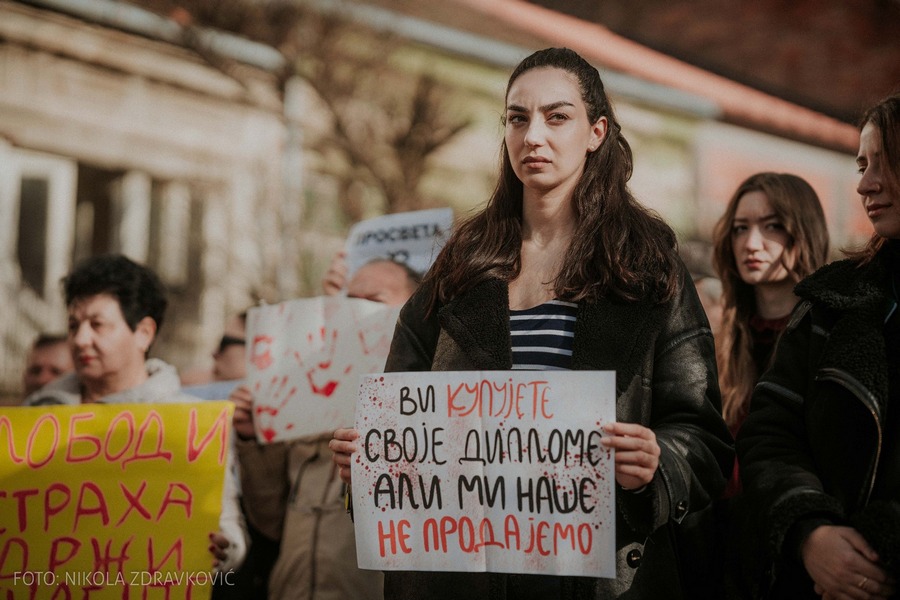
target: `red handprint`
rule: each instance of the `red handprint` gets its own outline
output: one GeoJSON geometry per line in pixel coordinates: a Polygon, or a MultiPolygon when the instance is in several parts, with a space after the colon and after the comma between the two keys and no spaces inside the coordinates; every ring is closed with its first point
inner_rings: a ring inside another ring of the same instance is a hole
{"type": "MultiPolygon", "coordinates": [[[[324,359],[318,362],[317,365],[310,369],[306,373],[307,379],[313,394],[329,397],[333,394],[340,382],[340,379],[329,379],[327,374],[325,374],[325,380],[321,383],[317,383],[315,379],[322,381],[323,377],[314,377],[317,375],[332,368],[339,333],[337,329],[333,330],[330,337],[330,341],[327,339],[326,328],[322,327],[319,332],[320,337],[325,346],[323,354],[324,359]]],[[[308,334],[308,340],[311,345],[314,341],[314,334],[308,334]]],[[[352,370],[352,366],[347,366],[344,371],[344,376],[352,370]]]]}
{"type": "Polygon", "coordinates": [[[262,383],[258,381],[254,387],[254,397],[258,399],[254,406],[255,418],[259,430],[266,442],[271,442],[277,433],[273,426],[276,417],[286,405],[291,398],[295,396],[297,390],[296,386],[288,387],[288,376],[273,376],[264,391],[262,391],[262,383]]]}
{"type": "Polygon", "coordinates": [[[260,372],[271,366],[274,362],[271,355],[271,347],[273,340],[272,336],[264,335],[258,335],[254,337],[252,344],[250,361],[260,372]]]}
{"type": "Polygon", "coordinates": [[[358,330],[357,334],[364,355],[387,356],[391,344],[393,322],[387,319],[385,315],[381,313],[374,315],[382,318],[372,318],[366,314],[361,314],[357,303],[351,306],[355,326],[358,330]]]}
{"type": "Polygon", "coordinates": [[[364,355],[368,356],[374,353],[378,355],[387,355],[390,348],[391,338],[381,324],[374,324],[369,327],[361,327],[358,332],[359,339],[364,355]]]}

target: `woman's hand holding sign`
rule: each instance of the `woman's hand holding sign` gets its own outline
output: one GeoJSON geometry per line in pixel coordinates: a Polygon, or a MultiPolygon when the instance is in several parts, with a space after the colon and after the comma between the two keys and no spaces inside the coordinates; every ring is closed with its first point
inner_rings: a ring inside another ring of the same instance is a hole
{"type": "Polygon", "coordinates": [[[354,429],[348,428],[341,428],[334,431],[333,438],[329,443],[329,447],[333,453],[333,461],[339,468],[340,477],[343,482],[349,485],[351,482],[351,474],[350,467],[352,454],[358,449],[355,441],[359,436],[358,432],[354,429]]]}
{"type": "Polygon", "coordinates": [[[253,396],[249,388],[244,385],[239,385],[230,394],[229,399],[235,406],[232,419],[234,432],[240,438],[246,440],[255,439],[256,435],[255,430],[253,414],[253,396]]]}
{"type": "Polygon", "coordinates": [[[208,547],[209,552],[213,555],[214,559],[213,564],[213,568],[218,568],[228,560],[228,550],[230,546],[230,543],[227,537],[220,532],[210,533],[209,536],[210,543],[208,547]]]}
{"type": "Polygon", "coordinates": [[[659,464],[660,449],[653,430],[638,424],[617,422],[605,424],[601,429],[608,435],[601,440],[606,448],[615,450],[615,474],[617,485],[626,490],[639,490],[651,482],[659,464]]]}

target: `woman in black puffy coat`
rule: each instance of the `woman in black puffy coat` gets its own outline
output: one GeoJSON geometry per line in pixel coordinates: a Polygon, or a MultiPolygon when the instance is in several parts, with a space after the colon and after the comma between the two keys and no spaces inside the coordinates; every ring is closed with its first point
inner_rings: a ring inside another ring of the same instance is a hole
{"type": "Polygon", "coordinates": [[[828,265],[800,283],[794,292],[802,299],[779,343],[772,368],[762,378],[753,395],[750,413],[736,440],[743,484],[754,522],[759,523],[762,585],[755,595],[770,598],[878,599],[895,597],[900,577],[900,313],[897,306],[900,287],[900,95],[893,95],[869,110],[862,121],[858,162],[861,178],[857,188],[875,233],[865,248],[844,260],[828,265]]]}

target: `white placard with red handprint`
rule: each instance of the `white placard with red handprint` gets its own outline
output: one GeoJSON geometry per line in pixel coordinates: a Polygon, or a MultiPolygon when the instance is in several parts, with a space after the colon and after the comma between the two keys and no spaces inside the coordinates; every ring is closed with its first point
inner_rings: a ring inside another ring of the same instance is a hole
{"type": "Polygon", "coordinates": [[[248,312],[247,323],[248,361],[247,382],[254,396],[254,417],[258,440],[262,443],[294,439],[352,425],[360,376],[383,371],[395,325],[400,308],[365,300],[340,297],[316,297],[251,308],[248,312]]]}

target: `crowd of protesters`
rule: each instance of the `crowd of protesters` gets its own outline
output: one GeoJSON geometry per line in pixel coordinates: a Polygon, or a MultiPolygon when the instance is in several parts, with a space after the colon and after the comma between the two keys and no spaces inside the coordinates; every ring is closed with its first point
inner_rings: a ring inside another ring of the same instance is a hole
{"type": "Polygon", "coordinates": [[[831,264],[824,212],[810,184],[793,174],[763,172],[740,181],[713,233],[713,265],[718,285],[714,333],[692,277],[679,257],[674,231],[628,191],[633,157],[597,71],[570,49],[546,49],[530,55],[513,70],[506,90],[501,168],[494,193],[483,210],[458,225],[424,278],[388,258],[367,263],[348,279],[342,254],[335,258],[322,283],[323,292],[402,306],[385,371],[432,371],[576,369],[617,371],[616,420],[604,426],[603,445],[615,451],[616,513],[616,577],[594,578],[524,574],[362,570],[357,567],[353,524],[343,507],[358,433],[352,429],[328,430],[289,442],[260,443],[254,419],[254,395],[246,382],[246,312],[229,319],[215,354],[214,378],[228,387],[183,386],[173,366],[148,354],[163,323],[167,300],[161,281],[151,270],[120,255],[98,256],[77,265],[64,280],[68,336],[41,335],[30,351],[23,379],[26,406],[45,407],[52,404],[194,402],[227,396],[234,405],[234,442],[226,470],[219,530],[204,532],[215,569],[243,572],[234,589],[215,589],[213,597],[289,599],[442,599],[768,598],[885,599],[895,597],[900,569],[900,338],[900,95],[890,96],[866,112],[860,123],[858,195],[874,230],[868,245],[831,264]],[[541,331],[520,328],[523,315],[541,331]]]}

